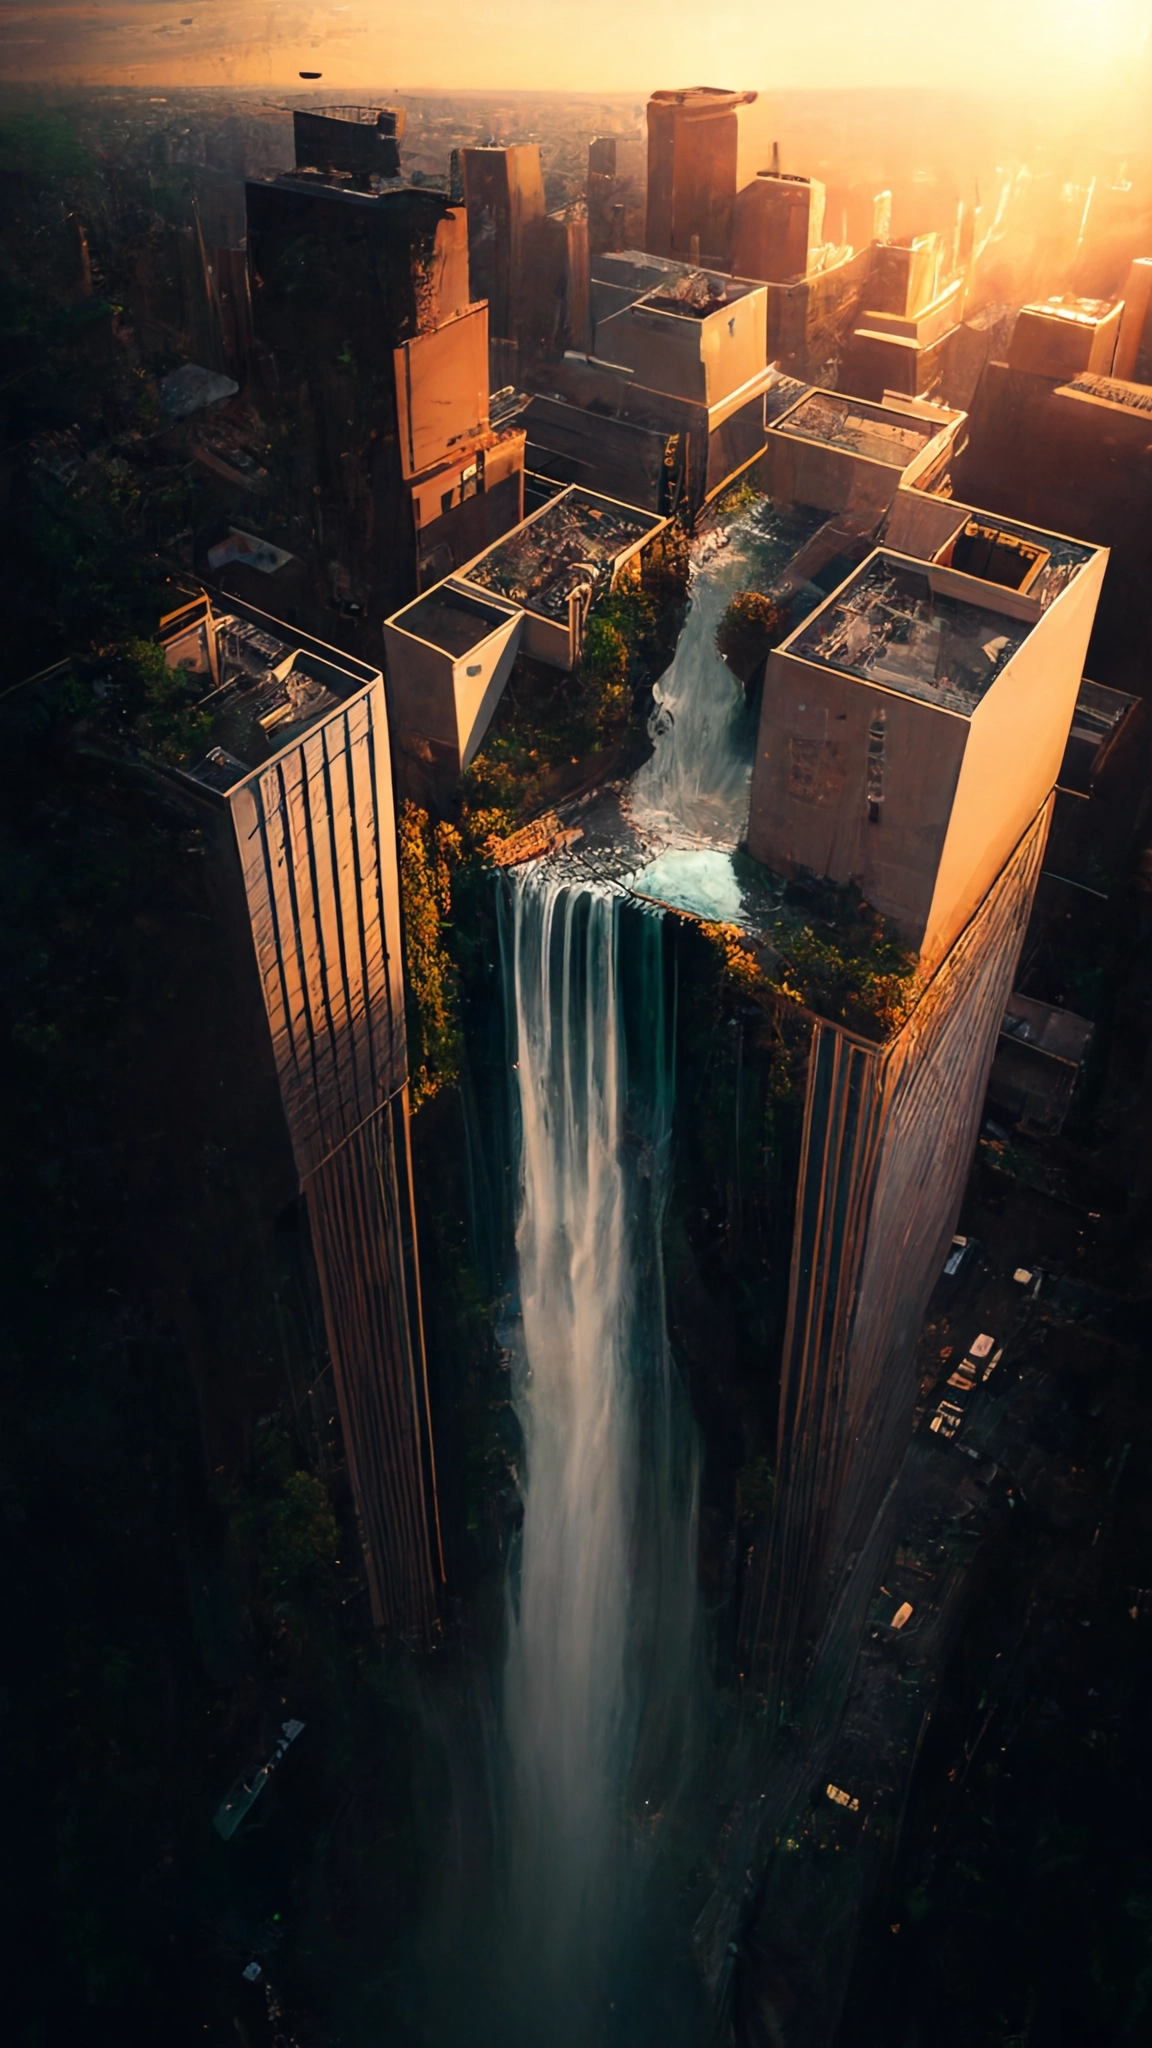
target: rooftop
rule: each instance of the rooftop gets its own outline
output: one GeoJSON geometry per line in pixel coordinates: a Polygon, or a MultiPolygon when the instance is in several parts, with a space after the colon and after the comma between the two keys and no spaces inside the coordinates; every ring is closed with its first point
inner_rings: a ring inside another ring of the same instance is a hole
{"type": "Polygon", "coordinates": [[[567,622],[569,596],[574,589],[590,584],[597,595],[610,583],[617,563],[665,525],[665,518],[571,486],[459,573],[471,584],[478,585],[553,620],[567,622]]]}
{"type": "Polygon", "coordinates": [[[437,586],[408,606],[391,622],[454,657],[460,657],[482,642],[497,628],[506,624],[509,616],[507,610],[486,604],[449,581],[437,586]]]}
{"type": "Polygon", "coordinates": [[[833,446],[904,471],[926,445],[950,423],[944,414],[937,421],[823,390],[814,390],[782,418],[778,417],[773,422],[776,432],[833,446]]]}
{"type": "Polygon", "coordinates": [[[1010,614],[959,594],[941,572],[898,556],[877,551],[785,645],[785,651],[859,677],[965,717],[972,714],[996,678],[1027,637],[1035,620],[1010,614]]]}
{"type": "Polygon", "coordinates": [[[294,742],[376,674],[371,668],[312,641],[302,646],[292,630],[247,608],[219,613],[206,608],[199,619],[193,607],[173,621],[164,643],[169,665],[202,674],[209,686],[195,707],[211,719],[211,743],[200,761],[184,771],[200,784],[223,795],[294,742]],[[217,676],[213,681],[205,637],[209,633],[214,641],[217,676]]]}
{"type": "Polygon", "coordinates": [[[1038,315],[1074,325],[1095,328],[1115,310],[1115,299],[1092,299],[1066,294],[1061,296],[1054,296],[1045,301],[1031,303],[1022,309],[1025,314],[1038,315]]]}

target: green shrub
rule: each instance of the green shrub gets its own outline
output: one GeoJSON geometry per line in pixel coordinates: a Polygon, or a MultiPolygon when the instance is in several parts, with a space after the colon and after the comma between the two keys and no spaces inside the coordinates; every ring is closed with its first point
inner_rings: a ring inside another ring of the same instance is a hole
{"type": "Polygon", "coordinates": [[[455,974],[443,931],[451,912],[451,872],[462,856],[461,835],[449,824],[432,822],[427,812],[408,800],[401,807],[399,827],[400,874],[404,919],[404,944],[407,975],[410,1089],[413,1109],[458,1079],[462,1043],[455,974]]]}
{"type": "Polygon", "coordinates": [[[716,647],[739,679],[747,685],[757,669],[782,636],[790,617],[789,608],[760,593],[751,590],[736,594],[730,603],[716,631],[716,647]]]}

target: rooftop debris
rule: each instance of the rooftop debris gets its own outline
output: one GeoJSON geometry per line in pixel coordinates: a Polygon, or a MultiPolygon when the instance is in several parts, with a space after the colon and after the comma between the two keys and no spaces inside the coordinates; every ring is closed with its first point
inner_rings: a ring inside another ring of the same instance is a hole
{"type": "Polygon", "coordinates": [[[777,431],[787,436],[817,441],[904,470],[947,423],[945,416],[933,421],[834,393],[817,389],[777,423],[777,431]]]}
{"type": "Polygon", "coordinates": [[[1030,623],[934,589],[928,570],[879,557],[865,565],[837,601],[824,610],[792,643],[791,652],[861,676],[947,709],[970,714],[1031,631],[1030,623]]]}
{"type": "Polygon", "coordinates": [[[605,501],[595,502],[578,491],[567,492],[468,568],[468,580],[557,621],[567,621],[569,595],[578,588],[589,585],[597,596],[609,584],[616,561],[662,523],[640,512],[605,501]]]}
{"type": "Polygon", "coordinates": [[[485,850],[494,866],[507,867],[554,852],[562,851],[582,838],[583,834],[581,827],[564,827],[556,811],[549,811],[505,838],[491,837],[485,850]]]}

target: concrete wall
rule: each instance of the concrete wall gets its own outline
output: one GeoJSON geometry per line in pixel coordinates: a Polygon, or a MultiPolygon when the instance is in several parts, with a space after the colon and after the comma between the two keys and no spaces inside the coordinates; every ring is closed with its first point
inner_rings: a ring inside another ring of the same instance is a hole
{"type": "Polygon", "coordinates": [[[968,735],[966,719],[777,649],[768,660],[754,766],[748,840],[749,853],[779,873],[796,874],[804,869],[843,885],[855,883],[873,906],[891,919],[909,944],[918,948],[926,928],[968,735]],[[882,720],[882,817],[874,824],[869,817],[869,752],[874,726],[882,720]]]}
{"type": "Polygon", "coordinates": [[[905,470],[884,464],[842,448],[769,429],[766,437],[765,488],[774,501],[782,503],[796,502],[832,512],[852,510],[877,521],[890,505],[905,470]]]}
{"type": "Polygon", "coordinates": [[[395,375],[402,474],[406,479],[446,459],[455,444],[480,434],[488,425],[488,313],[485,305],[477,305],[432,332],[403,343],[395,352],[395,375]]]}
{"type": "Polygon", "coordinates": [[[381,679],[361,690],[282,755],[239,787],[230,799],[255,950],[285,1110],[299,1171],[305,1175],[375,1109],[407,1082],[398,869],[384,689],[381,679]]]}
{"type": "Polygon", "coordinates": [[[684,316],[640,301],[596,323],[595,353],[601,360],[631,369],[638,383],[667,395],[711,406],[719,405],[762,371],[766,364],[767,292],[762,287],[735,299],[702,320],[684,316]]]}
{"type": "Polygon", "coordinates": [[[1038,621],[1029,636],[970,716],[967,742],[923,942],[925,957],[935,960],[944,953],[971,916],[1039,805],[1057,784],[1108,556],[1103,552],[1089,561],[1038,621]]]}
{"type": "Polygon", "coordinates": [[[792,375],[817,378],[846,346],[862,305],[869,269],[869,252],[863,249],[832,267],[794,284],[770,284],[767,311],[767,357],[792,375]]]}

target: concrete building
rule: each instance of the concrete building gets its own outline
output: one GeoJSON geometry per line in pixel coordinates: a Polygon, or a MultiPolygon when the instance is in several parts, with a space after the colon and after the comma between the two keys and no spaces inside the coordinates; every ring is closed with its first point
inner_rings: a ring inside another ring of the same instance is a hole
{"type": "Polygon", "coordinates": [[[967,255],[971,249],[961,232],[968,215],[959,220],[956,235],[945,236],[934,231],[899,241],[876,241],[871,247],[863,307],[843,364],[842,385],[862,396],[879,400],[886,389],[910,397],[930,395],[939,388],[947,366],[949,348],[962,320],[967,286],[967,255]]]}
{"type": "Polygon", "coordinates": [[[852,512],[864,531],[887,513],[898,491],[931,494],[942,485],[963,427],[964,415],[954,410],[934,407],[902,407],[894,400],[878,406],[834,392],[794,385],[785,379],[765,395],[765,456],[759,472],[768,495],[777,503],[795,502],[831,512],[852,512]]]}
{"type": "Polygon", "coordinates": [[[612,589],[622,573],[667,525],[667,518],[570,486],[540,508],[510,535],[385,623],[389,699],[396,746],[423,773],[453,784],[480,746],[518,652],[565,672],[576,668],[581,658],[585,623],[592,604],[612,589]]]}
{"type": "Polygon", "coordinates": [[[647,107],[648,153],[645,247],[652,253],[731,273],[739,155],[738,109],[755,101],[757,94],[705,87],[653,92],[647,107]]]}
{"type": "Polygon", "coordinates": [[[168,772],[201,807],[223,894],[248,934],[252,1002],[264,1015],[313,1248],[351,1489],[362,1542],[374,1622],[425,1643],[435,1627],[442,1570],[412,1202],[399,889],[387,712],[381,672],[233,600],[223,610],[204,595],[161,621],[167,663],[201,680],[213,738],[200,762],[168,772]]]}
{"type": "Polygon", "coordinates": [[[761,172],[737,194],[733,259],[737,274],[782,283],[803,279],[820,267],[820,253],[824,247],[825,188],[821,182],[805,176],[770,170],[761,172]]]}
{"type": "Polygon", "coordinates": [[[643,243],[646,226],[647,145],[642,137],[594,136],[589,144],[586,201],[589,230],[589,252],[592,259],[606,252],[637,248],[643,243]]]}
{"type": "Polygon", "coordinates": [[[459,151],[468,227],[468,262],[472,298],[488,302],[492,389],[518,380],[528,299],[532,290],[531,269],[537,253],[533,231],[544,221],[546,210],[539,147],[533,143],[506,147],[467,147],[459,151]]]}
{"type": "Polygon", "coordinates": [[[990,543],[969,516],[932,563],[878,549],[768,658],[753,783],[748,850],[779,873],[814,873],[860,891],[892,924],[929,970],[956,942],[1057,782],[1107,558],[1105,551],[1052,536],[1026,535],[992,562],[990,543]],[[1005,579],[995,582],[948,564],[958,554],[1005,579]]]}
{"type": "Polygon", "coordinates": [[[520,606],[483,598],[462,579],[450,578],[428,591],[385,623],[385,644],[392,714],[401,749],[455,781],[479,749],[512,668],[519,646],[525,614],[520,606]]]}
{"type": "Polygon", "coordinates": [[[764,445],[763,394],[774,379],[765,356],[766,291],[758,284],[631,251],[598,258],[591,286],[596,335],[591,357],[572,352],[547,372],[548,391],[533,400],[523,417],[532,451],[531,467],[558,482],[576,482],[658,512],[678,511],[688,519],[760,456],[764,445]]]}
{"type": "Polygon", "coordinates": [[[1085,371],[1059,380],[992,361],[985,367],[970,414],[968,446],[955,469],[957,494],[1006,517],[1061,531],[1086,533],[1111,551],[1112,565],[1099,609],[1091,667],[1111,673],[1117,682],[1137,689],[1146,639],[1146,531],[1152,512],[1152,472],[1146,459],[1152,410],[1152,388],[1085,371]]]}
{"type": "Polygon", "coordinates": [[[513,425],[494,432],[488,416],[488,311],[471,297],[465,212],[442,195],[342,163],[396,137],[342,108],[308,118],[297,138],[305,159],[290,173],[247,184],[248,250],[255,329],[268,390],[292,416],[298,471],[308,479],[303,504],[319,558],[327,564],[327,604],[350,625],[379,618],[514,524],[522,515],[523,433],[513,425]],[[321,143],[330,161],[314,164],[321,143]]]}
{"type": "Polygon", "coordinates": [[[763,280],[768,287],[768,358],[789,374],[821,382],[833,375],[862,305],[870,264],[868,251],[824,240],[825,189],[819,180],[779,170],[775,144],[772,169],[761,170],[739,189],[736,200],[733,266],[738,275],[763,280]]]}
{"type": "Polygon", "coordinates": [[[1066,295],[1021,308],[1013,330],[1006,358],[1010,368],[1060,381],[1084,373],[1107,376],[1112,373],[1124,304],[1123,300],[1095,301],[1066,295]]]}
{"type": "MultiPolygon", "coordinates": [[[[929,1297],[950,1245],[1003,1022],[1020,1006],[1010,993],[1035,893],[1106,556],[1102,550],[1030,529],[1009,529],[946,500],[903,488],[888,517],[896,527],[919,512],[926,544],[967,571],[877,549],[768,659],[753,787],[748,849],[780,875],[853,889],[886,915],[919,959],[905,999],[872,1034],[812,1015],[778,1416],[775,1501],[767,1546],[750,1561],[740,1628],[741,1667],[782,1717],[832,1727],[891,1536],[884,1507],[908,1442],[918,1387],[912,1356],[929,1297]]],[[[1071,1094],[1063,1068],[1052,1102],[1071,1094]]]]}
{"type": "Polygon", "coordinates": [[[635,382],[652,391],[712,408],[753,393],[753,385],[762,387],[766,372],[766,290],[740,278],[693,270],[686,277],[663,284],[619,311],[597,320],[593,352],[599,362],[627,370],[635,382]]]}

